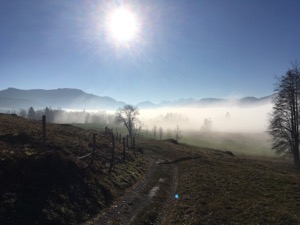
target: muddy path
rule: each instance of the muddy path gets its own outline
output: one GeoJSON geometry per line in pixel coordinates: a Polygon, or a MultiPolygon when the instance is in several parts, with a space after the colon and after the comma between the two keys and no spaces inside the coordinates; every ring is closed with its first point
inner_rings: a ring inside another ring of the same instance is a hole
{"type": "Polygon", "coordinates": [[[150,166],[144,177],[128,192],[108,208],[102,211],[101,213],[91,220],[82,225],[114,225],[121,224],[119,225],[136,224],[160,224],[163,222],[171,201],[177,200],[175,198],[177,183],[177,163],[166,163],[170,160],[149,150],[146,150],[144,156],[149,162],[150,166]]]}

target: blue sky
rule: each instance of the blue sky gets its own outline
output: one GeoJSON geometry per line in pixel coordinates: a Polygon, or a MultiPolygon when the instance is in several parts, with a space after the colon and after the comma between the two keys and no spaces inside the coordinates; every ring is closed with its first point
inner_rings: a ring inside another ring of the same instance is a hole
{"type": "Polygon", "coordinates": [[[272,94],[275,80],[273,76],[283,74],[290,66],[291,61],[300,59],[300,0],[294,0],[147,0],[124,1],[76,0],[0,0],[0,90],[10,87],[29,89],[77,88],[101,96],[108,96],[133,104],[146,100],[157,103],[163,100],[172,100],[191,97],[196,98],[214,97],[221,98],[252,96],[259,97],[272,94]],[[141,24],[139,39],[127,48],[117,47],[108,40],[102,26],[107,11],[122,4],[129,5],[138,18],[141,24]]]}

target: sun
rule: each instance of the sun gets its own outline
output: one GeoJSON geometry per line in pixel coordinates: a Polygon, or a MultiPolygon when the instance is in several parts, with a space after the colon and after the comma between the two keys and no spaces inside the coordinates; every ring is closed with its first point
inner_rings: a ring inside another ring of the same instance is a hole
{"type": "Polygon", "coordinates": [[[136,40],[138,36],[139,27],[138,22],[137,16],[132,12],[128,9],[124,7],[120,7],[113,10],[112,10],[108,17],[107,22],[107,29],[109,36],[109,38],[113,39],[114,41],[120,44],[126,44],[136,40]]]}

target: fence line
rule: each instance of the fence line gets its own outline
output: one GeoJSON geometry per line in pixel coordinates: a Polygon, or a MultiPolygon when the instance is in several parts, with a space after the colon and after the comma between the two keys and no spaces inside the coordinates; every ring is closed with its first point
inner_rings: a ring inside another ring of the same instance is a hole
{"type": "MultiPolygon", "coordinates": [[[[127,136],[122,138],[121,133],[116,132],[116,138],[115,136],[112,129],[105,127],[105,133],[106,135],[111,134],[112,140],[112,153],[110,163],[109,172],[110,174],[112,170],[114,165],[115,153],[115,142],[119,143],[123,147],[122,158],[124,162],[126,159],[126,146],[129,151],[129,137],[130,139],[131,144],[131,149],[133,149],[134,155],[136,155],[135,146],[135,138],[128,135],[127,136]]],[[[93,148],[91,152],[85,155],[77,157],[78,160],[81,160],[87,157],[91,156],[91,160],[88,167],[90,168],[93,164],[95,159],[96,145],[96,135],[98,134],[93,134],[93,148]]],[[[46,147],[46,115],[42,115],[42,142],[45,149],[46,147]]]]}

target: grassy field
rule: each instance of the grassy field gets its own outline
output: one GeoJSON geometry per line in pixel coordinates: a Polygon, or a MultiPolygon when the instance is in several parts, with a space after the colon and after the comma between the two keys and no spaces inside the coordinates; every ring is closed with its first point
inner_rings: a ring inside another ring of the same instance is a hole
{"type": "Polygon", "coordinates": [[[121,159],[122,151],[122,146],[116,143],[115,164],[111,174],[107,173],[111,156],[112,142],[111,136],[97,132],[96,141],[96,151],[94,164],[89,168],[90,156],[80,160],[77,158],[92,152],[92,136],[97,131],[78,128],[70,125],[58,124],[47,124],[47,134],[46,147],[42,143],[42,126],[41,121],[31,121],[12,115],[0,114],[0,225],[17,224],[72,224],[84,221],[96,214],[102,209],[109,206],[114,200],[121,196],[134,184],[138,181],[147,170],[147,162],[140,156],[135,157],[131,151],[127,152],[126,163],[121,159]]]}
{"type": "MultiPolygon", "coordinates": [[[[208,132],[184,131],[180,140],[180,142],[200,147],[207,148],[223,150],[231,151],[236,154],[257,155],[274,157],[275,155],[271,148],[271,138],[266,132],[254,133],[246,133],[218,132],[208,132]]],[[[104,131],[106,126],[98,124],[93,124],[79,123],[77,124],[71,124],[75,126],[86,129],[92,129],[100,131],[104,131]]],[[[127,136],[127,132],[126,128],[121,125],[117,127],[113,127],[114,132],[117,132],[127,136]]],[[[149,132],[142,131],[142,135],[148,137],[153,139],[153,132],[149,131],[149,132]]],[[[166,139],[165,135],[163,135],[163,139],[166,139]]],[[[159,139],[157,135],[157,139],[159,139]]]]}
{"type": "Polygon", "coordinates": [[[184,132],[183,137],[181,141],[188,144],[206,148],[225,150],[231,151],[237,154],[257,155],[270,156],[274,156],[274,154],[271,150],[271,143],[270,138],[267,134],[262,132],[260,133],[237,133],[213,132],[209,133],[199,132],[190,132],[186,131],[188,132],[184,132]]]}
{"type": "Polygon", "coordinates": [[[230,156],[226,152],[222,151],[200,148],[182,144],[178,145],[165,141],[150,142],[146,141],[142,143],[144,148],[162,154],[167,157],[178,166],[178,184],[177,189],[178,199],[174,198],[170,206],[165,220],[163,224],[195,224],[280,224],[293,225],[300,224],[300,175],[299,171],[295,170],[291,161],[262,157],[230,156]],[[187,157],[193,158],[189,160],[179,160],[187,157]]]}
{"type": "MultiPolygon", "coordinates": [[[[85,129],[90,129],[95,130],[100,132],[104,132],[106,126],[101,124],[85,123],[73,123],[72,126],[79,127],[85,129]]],[[[128,132],[126,128],[124,126],[120,125],[120,126],[111,127],[107,127],[114,130],[113,131],[114,133],[118,132],[119,134],[126,135],[128,134],[128,132]]]]}
{"type": "MultiPolygon", "coordinates": [[[[143,180],[145,184],[136,197],[142,199],[149,194],[154,187],[159,186],[159,190],[146,204],[134,205],[135,202],[125,203],[126,207],[141,207],[131,224],[153,224],[159,217],[162,225],[231,224],[280,224],[293,225],[300,224],[300,172],[294,168],[292,161],[256,155],[231,154],[225,150],[233,150],[233,145],[238,153],[240,148],[251,150],[251,146],[260,145],[257,137],[234,135],[234,139],[240,146],[229,141],[232,137],[218,135],[215,148],[219,146],[221,150],[193,146],[170,140],[159,141],[147,139],[137,139],[137,145],[145,153],[135,156],[131,150],[127,152],[126,163],[121,158],[122,148],[121,144],[116,144],[115,166],[111,174],[108,173],[112,144],[111,135],[106,135],[89,127],[81,128],[63,124],[47,124],[47,142],[45,147],[42,143],[41,122],[26,120],[16,116],[0,114],[0,225],[23,224],[76,224],[84,222],[115,203],[125,194],[130,194],[133,186],[143,180]],[[80,160],[79,157],[90,153],[92,148],[92,136],[96,132],[96,160],[90,168],[90,157],[80,160]],[[147,182],[143,179],[150,169],[150,161],[162,159],[161,164],[155,164],[156,169],[152,177],[147,182]],[[228,145],[221,144],[228,138],[228,145]],[[178,194],[178,199],[174,198],[174,193],[178,194]]],[[[200,141],[213,141],[216,136],[204,137],[200,141]]]]}

